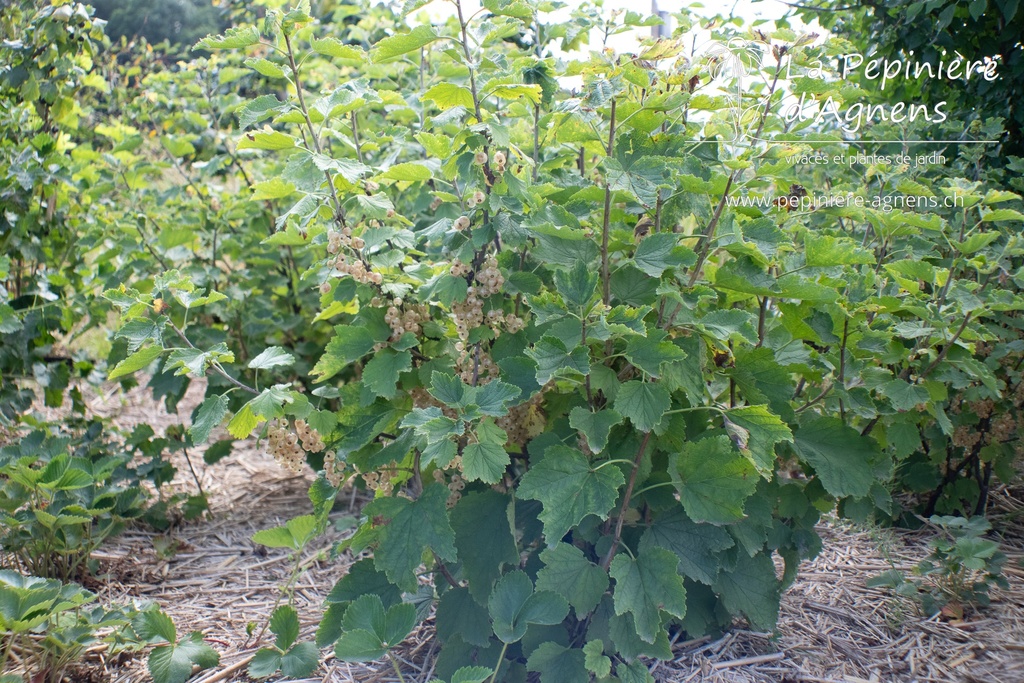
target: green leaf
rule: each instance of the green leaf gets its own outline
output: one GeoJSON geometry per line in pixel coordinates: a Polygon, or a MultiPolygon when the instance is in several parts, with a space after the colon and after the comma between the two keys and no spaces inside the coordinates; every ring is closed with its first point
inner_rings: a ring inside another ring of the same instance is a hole
{"type": "Polygon", "coordinates": [[[423,94],[422,99],[432,101],[442,110],[446,110],[456,106],[460,106],[464,107],[468,110],[472,110],[474,105],[472,94],[470,90],[464,87],[456,85],[452,83],[439,83],[430,88],[423,94]]]}
{"type": "Polygon", "coordinates": [[[408,33],[391,36],[383,39],[376,43],[370,53],[371,59],[376,62],[386,61],[419,49],[442,37],[432,25],[420,25],[408,33]]]}
{"type": "Polygon", "coordinates": [[[877,388],[884,396],[888,398],[895,409],[902,412],[914,410],[921,404],[928,404],[930,397],[928,391],[925,387],[896,378],[884,384],[877,388]]]}
{"type": "Polygon", "coordinates": [[[415,570],[421,563],[424,550],[430,548],[442,559],[454,563],[457,555],[454,543],[455,535],[448,518],[446,504],[449,494],[447,487],[441,484],[435,483],[427,486],[416,501],[402,501],[403,507],[381,531],[378,549],[374,557],[378,570],[383,571],[392,582],[407,592],[414,592],[417,586],[415,570]]]}
{"type": "Polygon", "coordinates": [[[252,540],[262,545],[275,548],[287,548],[298,550],[311,538],[316,529],[317,521],[314,515],[303,515],[288,520],[285,525],[258,531],[253,535],[252,540]]]}
{"type": "Polygon", "coordinates": [[[625,350],[626,357],[632,364],[649,375],[656,378],[660,377],[662,364],[680,362],[687,356],[680,348],[671,342],[657,338],[653,335],[647,337],[639,336],[631,337],[625,350]]]}
{"type": "Polygon", "coordinates": [[[554,282],[556,291],[561,295],[566,306],[576,310],[585,310],[596,293],[599,278],[598,273],[592,271],[584,261],[578,261],[571,269],[554,271],[554,282]]]}
{"type": "Polygon", "coordinates": [[[874,479],[872,475],[872,463],[879,454],[877,443],[868,437],[862,437],[857,430],[844,424],[838,417],[822,417],[800,427],[795,434],[794,447],[799,457],[813,467],[823,486],[832,495],[838,497],[852,496],[858,498],[867,496],[874,479]]]}
{"type": "Polygon", "coordinates": [[[645,236],[638,246],[634,255],[634,264],[648,275],[660,278],[665,270],[685,265],[693,265],[696,261],[696,255],[691,249],[678,244],[677,236],[669,233],[657,233],[645,236]]]}
{"type": "Polygon", "coordinates": [[[261,648],[256,654],[250,662],[248,668],[248,674],[254,678],[266,678],[277,672],[281,664],[281,655],[276,650],[269,648],[261,648]]]}
{"type": "Polygon", "coordinates": [[[480,647],[487,647],[491,641],[492,630],[489,616],[484,606],[492,588],[489,583],[482,600],[478,601],[470,594],[470,590],[463,587],[453,588],[444,592],[438,603],[436,613],[436,634],[444,643],[457,635],[466,643],[480,647]]]}
{"type": "Polygon", "coordinates": [[[592,452],[599,453],[604,450],[607,445],[611,428],[622,422],[623,416],[613,409],[603,409],[596,412],[592,412],[584,407],[578,406],[570,411],[569,420],[570,426],[579,431],[586,438],[588,446],[592,452]]]}
{"type": "Polygon", "coordinates": [[[175,643],[177,639],[176,629],[171,618],[158,608],[152,608],[138,613],[132,620],[132,627],[138,637],[146,642],[162,642],[175,643]]]}
{"type": "Polygon", "coordinates": [[[230,434],[237,439],[243,439],[248,437],[258,424],[258,419],[252,410],[250,403],[246,403],[230,420],[227,428],[230,434]]]}
{"type": "Polygon", "coordinates": [[[344,632],[335,645],[335,654],[338,659],[348,662],[361,662],[372,661],[382,658],[386,653],[388,648],[382,647],[381,641],[374,633],[360,629],[344,632]]]}
{"type": "Polygon", "coordinates": [[[220,49],[237,49],[251,46],[260,42],[260,34],[257,28],[253,26],[229,28],[223,35],[211,35],[199,41],[193,49],[203,49],[207,50],[220,49]]]}
{"type": "Polygon", "coordinates": [[[695,522],[709,522],[715,524],[728,524],[742,520],[744,502],[755,490],[758,478],[754,465],[736,449],[728,436],[720,435],[686,443],[681,452],[670,455],[669,472],[688,516],[695,522]]]}
{"type": "Polygon", "coordinates": [[[274,178],[269,180],[257,183],[253,187],[253,193],[251,197],[253,201],[261,201],[277,199],[287,197],[293,193],[296,189],[295,185],[280,178],[274,178]]]}
{"type": "Polygon", "coordinates": [[[524,353],[537,363],[536,381],[542,386],[552,379],[555,375],[562,375],[567,371],[572,371],[582,375],[588,375],[590,371],[590,358],[589,351],[585,346],[577,345],[571,349],[561,340],[551,335],[545,335],[533,347],[524,353]]]}
{"type": "Polygon", "coordinates": [[[604,646],[601,640],[590,640],[582,647],[585,657],[584,664],[587,670],[591,672],[599,679],[607,678],[611,673],[611,659],[604,655],[604,646]]]}
{"type": "Polygon", "coordinates": [[[193,665],[197,665],[202,669],[210,668],[219,662],[219,655],[208,645],[203,642],[201,633],[194,633],[176,645],[166,645],[155,648],[148,658],[147,664],[154,683],[183,683],[191,678],[193,665]]]}
{"type": "Polygon", "coordinates": [[[671,407],[671,399],[668,391],[662,384],[634,380],[625,383],[620,387],[614,402],[614,409],[630,420],[637,429],[644,432],[649,432],[660,424],[666,411],[671,407]]]}
{"type": "Polygon", "coordinates": [[[983,213],[981,220],[984,222],[994,222],[1011,221],[1024,222],[1024,214],[1018,211],[1010,209],[998,209],[983,213]]]}
{"type": "Polygon", "coordinates": [[[615,613],[620,616],[628,612],[632,613],[639,638],[648,643],[654,643],[662,623],[661,610],[679,618],[684,617],[686,612],[686,593],[682,578],[677,571],[679,560],[672,552],[658,547],[651,547],[645,552],[641,551],[635,560],[624,554],[619,554],[613,560],[610,567],[610,574],[615,579],[614,600],[615,613]]]}
{"type": "Polygon", "coordinates": [[[198,444],[206,442],[212,429],[219,425],[227,413],[228,409],[228,401],[225,395],[215,395],[206,399],[200,406],[193,422],[189,430],[193,443],[198,444]]]}
{"type": "Polygon", "coordinates": [[[244,61],[245,65],[253,69],[262,75],[266,77],[274,79],[283,78],[285,74],[284,70],[277,64],[265,58],[259,57],[248,58],[244,61]]]}
{"type": "Polygon", "coordinates": [[[159,346],[143,347],[117,364],[108,374],[107,379],[112,380],[133,373],[146,367],[153,361],[163,353],[164,349],[159,346]]]}
{"type": "Polygon", "coordinates": [[[544,550],[539,557],[545,566],[537,573],[537,586],[539,590],[551,591],[564,597],[575,610],[577,617],[581,618],[596,608],[609,585],[609,578],[606,571],[586,558],[582,550],[570,544],[561,542],[544,550]]]}
{"type": "Polygon", "coordinates": [[[658,515],[642,536],[639,547],[642,552],[654,546],[661,547],[675,553],[679,560],[681,570],[687,577],[708,585],[713,585],[722,563],[718,554],[736,545],[734,539],[724,528],[708,524],[698,524],[692,521],[681,508],[677,508],[658,515]]]}
{"type": "MultiPolygon", "coordinates": [[[[521,390],[517,387],[499,380],[493,380],[487,384],[477,388],[473,400],[479,411],[485,415],[496,417],[502,417],[508,413],[508,405],[521,395],[521,390]]],[[[500,443],[506,443],[503,438],[500,443]]]]}
{"type": "Polygon", "coordinates": [[[362,60],[364,57],[364,53],[359,47],[347,44],[334,37],[328,36],[326,37],[313,39],[310,44],[311,48],[316,52],[325,56],[351,60],[362,60]]]}
{"type": "Polygon", "coordinates": [[[451,676],[451,683],[483,683],[495,673],[492,668],[479,666],[467,666],[459,669],[451,676]]]}
{"type": "Polygon", "coordinates": [[[544,642],[531,653],[527,662],[527,671],[540,673],[540,683],[589,683],[590,676],[585,666],[585,655],[582,649],[576,648],[568,648],[553,642],[544,642]]]}
{"type": "Polygon", "coordinates": [[[379,175],[380,177],[392,180],[401,181],[420,181],[429,180],[433,175],[430,169],[424,164],[417,162],[407,162],[393,165],[386,171],[379,175]]]}
{"type": "Polygon", "coordinates": [[[246,133],[238,143],[236,149],[240,150],[249,149],[254,149],[275,151],[294,148],[295,146],[295,138],[286,134],[265,127],[262,131],[246,133]]]}
{"type": "Polygon", "coordinates": [[[768,554],[760,553],[751,558],[747,553],[741,552],[736,554],[736,564],[732,569],[721,571],[713,587],[729,610],[735,612],[742,612],[750,621],[753,627],[769,631],[774,629],[778,616],[780,593],[780,584],[776,577],[774,564],[768,554]]]}
{"type": "Polygon", "coordinates": [[[298,615],[295,609],[289,605],[281,605],[272,614],[269,621],[269,630],[276,635],[275,646],[281,650],[288,650],[298,638],[300,627],[298,615]]]}
{"type": "Polygon", "coordinates": [[[400,373],[409,371],[412,367],[412,356],[410,351],[397,352],[393,349],[388,348],[373,356],[363,369],[362,380],[365,386],[375,395],[387,399],[395,398],[400,373]]]}
{"type": "Polygon", "coordinates": [[[624,483],[624,476],[617,467],[609,466],[594,470],[585,456],[578,450],[557,444],[546,449],[541,460],[533,465],[522,478],[518,492],[520,497],[540,501],[544,506],[539,516],[543,522],[548,544],[554,545],[572,528],[590,513],[605,520],[618,495],[618,487],[624,483]]]}
{"type": "Polygon", "coordinates": [[[568,613],[569,605],[560,595],[545,591],[534,592],[533,583],[525,572],[517,570],[505,575],[497,582],[488,600],[488,611],[492,619],[494,633],[503,642],[507,644],[519,641],[526,633],[529,624],[551,625],[560,623],[568,613]]]}
{"type": "MultiPolygon", "coordinates": [[[[463,474],[467,481],[482,481],[488,484],[495,484],[500,481],[510,461],[510,458],[503,445],[490,441],[483,441],[479,443],[469,444],[463,449],[463,474]]],[[[503,430],[498,429],[502,435],[506,435],[503,430]]]]}
{"type": "Polygon", "coordinates": [[[451,512],[451,525],[455,533],[455,545],[472,595],[481,604],[485,603],[491,592],[493,583],[501,576],[503,565],[518,565],[519,557],[510,516],[511,497],[492,490],[484,490],[464,495],[451,512]]]}
{"type": "Polygon", "coordinates": [[[863,248],[853,240],[808,232],[804,237],[805,257],[807,266],[822,267],[845,265],[856,265],[861,264],[872,265],[876,263],[876,255],[871,251],[863,248]]]}
{"type": "Polygon", "coordinates": [[[767,406],[746,406],[725,411],[726,429],[734,436],[734,440],[742,453],[749,458],[762,476],[770,478],[775,466],[775,444],[782,442],[793,442],[793,436],[788,426],[776,415],[770,412],[767,406]]]}
{"type": "Polygon", "coordinates": [[[249,362],[247,366],[250,369],[268,369],[276,367],[287,366],[293,364],[295,360],[294,356],[280,347],[268,347],[249,362]]]}
{"type": "Polygon", "coordinates": [[[334,328],[335,335],[327,345],[323,355],[311,372],[317,382],[322,382],[332,377],[342,370],[372,351],[375,344],[375,340],[371,332],[365,327],[339,325],[334,328]]]}

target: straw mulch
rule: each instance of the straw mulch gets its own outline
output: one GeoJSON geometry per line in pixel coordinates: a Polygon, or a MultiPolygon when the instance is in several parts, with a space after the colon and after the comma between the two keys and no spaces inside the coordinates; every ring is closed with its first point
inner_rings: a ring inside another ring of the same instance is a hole
{"type": "MultiPolygon", "coordinates": [[[[958,622],[919,616],[911,603],[865,585],[865,579],[893,567],[909,569],[926,554],[931,531],[855,528],[834,519],[820,525],[825,547],[817,559],[805,563],[795,584],[784,595],[776,633],[754,633],[739,625],[723,637],[675,642],[673,661],[650,664],[658,683],[937,682],[1024,683],[1024,526],[1022,493],[1002,489],[993,500],[993,521],[1001,529],[1010,591],[995,591],[991,608],[958,622]]],[[[250,441],[215,466],[206,467],[192,454],[212,509],[212,519],[178,525],[165,535],[136,528],[109,542],[98,554],[107,575],[99,590],[104,601],[155,600],[171,615],[181,634],[198,629],[221,654],[221,665],[192,679],[198,683],[248,681],[244,668],[258,647],[255,639],[276,604],[293,565],[288,554],[253,544],[251,534],[311,510],[306,491],[313,474],[294,475],[283,470],[250,441]]],[[[354,558],[329,558],[330,546],[350,533],[345,518],[357,515],[361,499],[344,492],[341,509],[332,514],[339,523],[301,557],[302,573],[294,588],[293,603],[303,619],[303,637],[312,639],[325,596],[354,558]]],[[[125,426],[146,421],[158,431],[175,420],[138,389],[127,396],[93,398],[91,408],[125,426]]],[[[407,683],[431,680],[436,647],[429,618],[398,651],[407,683]]],[[[335,660],[328,651],[311,681],[375,683],[398,680],[391,666],[379,663],[351,665],[335,660]]],[[[143,658],[110,663],[99,656],[94,666],[106,668],[113,683],[148,681],[143,658]]],[[[200,399],[202,388],[197,383],[179,409],[185,416],[200,399]]],[[[186,465],[180,462],[177,485],[192,491],[195,485],[186,465]]]]}

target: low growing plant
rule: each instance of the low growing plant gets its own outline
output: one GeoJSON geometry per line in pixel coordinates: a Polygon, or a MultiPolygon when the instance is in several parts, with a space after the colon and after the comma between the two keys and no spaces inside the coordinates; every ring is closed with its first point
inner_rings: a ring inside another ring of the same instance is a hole
{"type": "Polygon", "coordinates": [[[897,594],[916,602],[923,613],[930,616],[939,613],[949,618],[962,619],[967,610],[987,607],[990,603],[990,591],[993,587],[1008,588],[1009,584],[1001,572],[1007,558],[999,549],[998,542],[983,537],[991,530],[991,524],[983,517],[968,518],[947,516],[934,516],[928,520],[938,533],[929,543],[930,554],[918,564],[910,575],[896,569],[890,570],[868,580],[868,586],[892,588],[897,594]]]}

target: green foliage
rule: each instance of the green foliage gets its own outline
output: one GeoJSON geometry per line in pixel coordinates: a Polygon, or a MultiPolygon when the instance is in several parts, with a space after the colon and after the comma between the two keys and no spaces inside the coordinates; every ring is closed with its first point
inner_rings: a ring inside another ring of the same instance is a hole
{"type": "Polygon", "coordinates": [[[58,683],[64,680],[69,667],[73,666],[90,646],[103,642],[112,654],[140,649],[143,644],[131,627],[134,620],[148,614],[170,624],[169,618],[157,611],[139,612],[133,607],[106,607],[95,605],[96,595],[76,584],[41,578],[3,569],[0,573],[0,670],[5,671],[4,680],[13,683],[33,682],[58,683]],[[11,655],[16,645],[20,654],[17,660],[11,655]]]}
{"type": "MultiPolygon", "coordinates": [[[[697,637],[745,617],[756,629],[773,629],[782,587],[821,545],[814,528],[823,509],[857,518],[898,516],[891,489],[912,490],[925,512],[984,511],[991,483],[1012,476],[1021,398],[1021,200],[968,149],[946,167],[868,160],[825,170],[793,161],[806,152],[852,153],[827,125],[784,121],[778,79],[823,97],[851,97],[841,80],[817,67],[837,51],[781,29],[769,38],[726,21],[711,30],[715,41],[745,40],[758,59],[739,60],[751,73],[717,73],[714,54],[692,54],[691,17],[682,12],[679,37],[643,46],[636,57],[583,48],[591,38],[649,25],[636,12],[606,16],[590,4],[573,7],[570,22],[551,23],[548,4],[485,2],[488,12],[415,27],[386,5],[361,10],[348,21],[316,21],[307,3],[266,13],[196,44],[204,56],[170,70],[130,50],[108,65],[89,65],[87,39],[74,44],[68,93],[90,82],[118,83],[106,97],[71,101],[101,122],[84,131],[52,94],[5,82],[5,131],[42,131],[54,121],[76,146],[17,135],[3,142],[5,220],[18,219],[0,269],[20,287],[0,291],[5,372],[32,373],[56,404],[75,371],[132,385],[145,372],[151,389],[172,411],[193,380],[206,378],[206,397],[174,438],[181,448],[200,448],[224,427],[234,440],[257,434],[283,466],[323,470],[310,492],[314,510],[253,539],[293,554],[293,571],[268,627],[277,637],[253,659],[253,676],[304,675],[316,662],[312,644],[298,641],[290,597],[306,546],[324,530],[337,487],[348,478],[374,492],[354,536],[336,549],[368,554],[331,591],[315,642],[352,661],[390,656],[432,601],[437,603],[438,676],[446,681],[498,680],[648,680],[638,657],[668,658],[670,631],[697,637]],[[100,321],[112,310],[120,319],[108,352],[36,372],[55,343],[89,315],[100,321]],[[875,199],[861,206],[788,211],[772,200],[800,185],[875,199]],[[31,251],[53,225],[43,202],[24,202],[27,190],[55,197],[59,220],[79,228],[75,250],[31,251]],[[957,198],[958,204],[893,210],[890,200],[903,194],[957,198]],[[71,184],[44,175],[43,168],[60,168],[71,184]],[[565,77],[580,81],[574,92],[559,89],[565,77]]],[[[170,680],[213,659],[196,636],[180,639],[163,624],[153,671],[170,680]]],[[[6,414],[19,420],[31,397],[17,385],[4,384],[6,414]]],[[[31,17],[43,45],[54,18],[43,10],[31,17]]],[[[47,484],[78,485],[58,461],[47,484]]],[[[155,458],[150,474],[159,485],[169,471],[155,458]]],[[[215,462],[229,439],[205,452],[215,462]]]]}
{"type": "Polygon", "coordinates": [[[983,537],[991,530],[991,524],[982,517],[967,518],[944,516],[935,516],[928,520],[940,533],[928,543],[932,553],[917,565],[909,576],[896,569],[890,570],[868,580],[868,586],[891,588],[899,595],[909,598],[916,602],[924,614],[931,616],[940,613],[947,618],[962,619],[968,610],[986,607],[990,602],[990,590],[994,587],[1008,588],[1009,584],[1001,572],[1007,557],[1000,551],[998,542],[983,537]]]}
{"type": "Polygon", "coordinates": [[[219,654],[204,642],[201,632],[194,632],[183,638],[179,639],[174,625],[170,618],[158,610],[149,610],[138,613],[132,620],[132,627],[140,639],[149,643],[160,644],[152,650],[147,660],[147,666],[154,683],[183,683],[192,677],[193,667],[198,666],[201,670],[216,666],[219,662],[219,654]]]}
{"type": "Polygon", "coordinates": [[[68,581],[85,573],[91,552],[107,538],[120,532],[128,521],[141,518],[147,511],[147,496],[141,487],[139,468],[128,468],[134,457],[132,446],[118,448],[118,443],[105,434],[101,423],[93,422],[76,437],[56,436],[45,430],[36,430],[0,450],[0,547],[8,558],[36,575],[68,581]]]}

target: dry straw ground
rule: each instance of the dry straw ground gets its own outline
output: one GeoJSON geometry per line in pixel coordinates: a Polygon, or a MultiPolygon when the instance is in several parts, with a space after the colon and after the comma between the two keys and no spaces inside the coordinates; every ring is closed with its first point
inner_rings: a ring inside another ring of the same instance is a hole
{"type": "MultiPolygon", "coordinates": [[[[833,520],[820,525],[826,549],[813,561],[805,563],[796,582],[785,594],[776,633],[753,633],[740,625],[722,637],[674,643],[674,660],[650,665],[658,683],[935,682],[1024,683],[1024,502],[1020,491],[1002,490],[995,496],[993,521],[1002,529],[1010,591],[996,591],[991,608],[957,623],[920,617],[909,603],[865,586],[866,578],[890,568],[911,568],[927,551],[928,532],[855,528],[833,520]]],[[[182,632],[198,629],[221,654],[221,666],[198,676],[194,683],[249,681],[244,669],[258,646],[247,633],[248,624],[263,626],[292,567],[287,553],[258,547],[250,540],[253,533],[310,510],[306,490],[313,473],[295,475],[283,470],[253,442],[247,442],[217,465],[200,469],[199,476],[210,499],[212,519],[180,525],[164,535],[136,528],[113,540],[98,553],[107,574],[99,588],[104,600],[154,599],[162,605],[182,632]]],[[[311,639],[324,597],[354,558],[329,559],[329,547],[347,532],[333,530],[302,557],[304,571],[295,588],[294,603],[303,620],[303,635],[311,639]]],[[[91,408],[125,426],[145,422],[159,431],[176,420],[139,389],[124,396],[116,392],[93,398],[91,408]]],[[[399,651],[406,681],[424,683],[432,678],[435,647],[429,618],[399,651]]],[[[327,654],[311,682],[385,683],[398,679],[389,665],[348,665],[327,654]]],[[[114,662],[95,651],[90,664],[93,674],[105,672],[113,683],[147,681],[143,658],[114,662]]],[[[349,509],[333,513],[339,519],[358,513],[361,498],[344,493],[349,509]]],[[[197,384],[179,408],[186,416],[203,391],[197,384]]],[[[182,463],[179,486],[196,486],[182,463]]]]}

